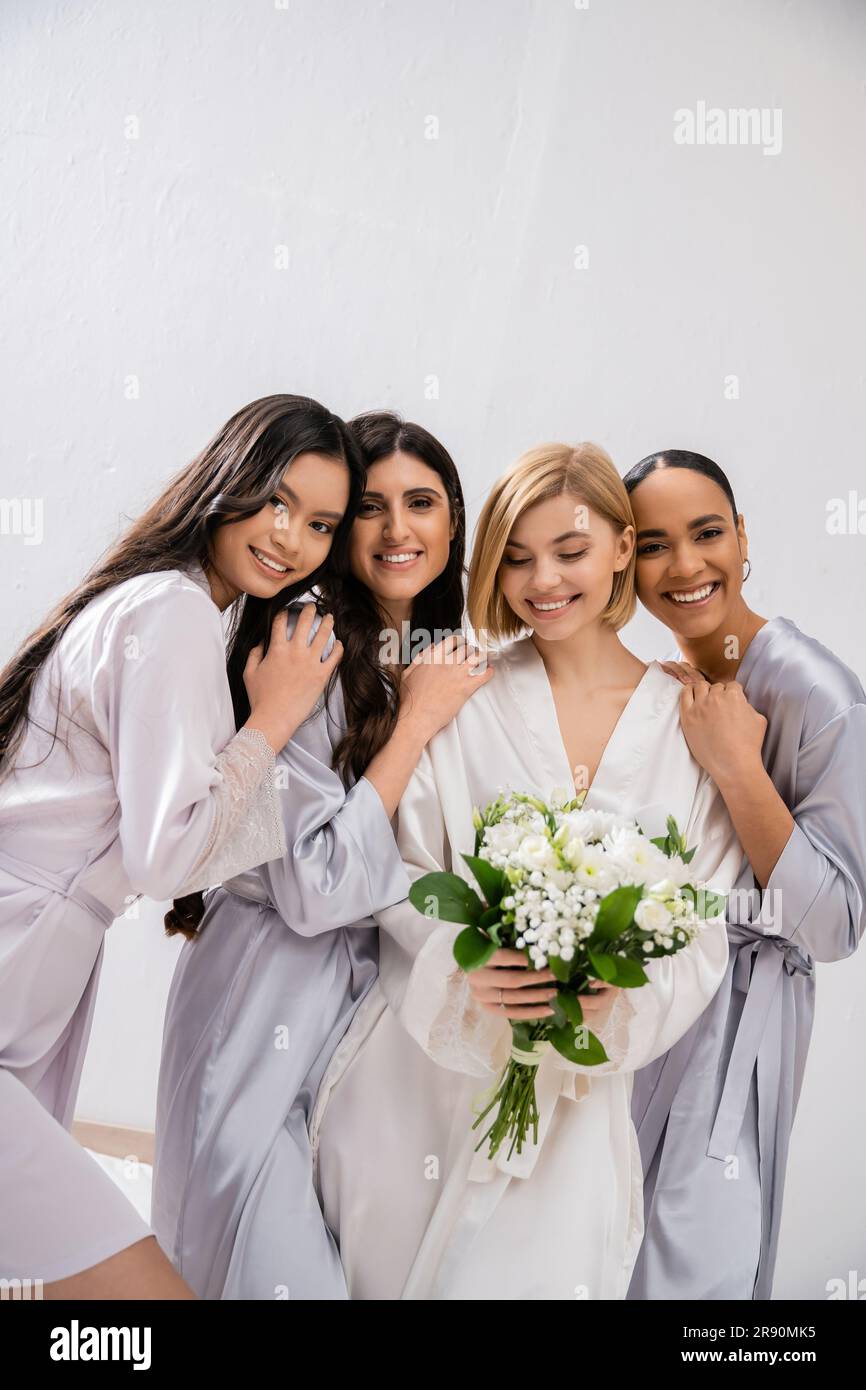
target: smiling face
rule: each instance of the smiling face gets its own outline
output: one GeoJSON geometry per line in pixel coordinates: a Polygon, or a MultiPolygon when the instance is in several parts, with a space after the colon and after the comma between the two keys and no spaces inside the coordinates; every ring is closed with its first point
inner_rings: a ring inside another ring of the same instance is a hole
{"type": "Polygon", "coordinates": [[[564,640],[599,620],[610,600],[614,573],[627,568],[634,544],[634,528],[626,527],[621,533],[605,518],[568,492],[536,503],[527,509],[511,529],[496,580],[510,608],[523,623],[547,640],[564,640]]]}
{"type": "Polygon", "coordinates": [[[266,599],[314,572],[328,557],[334,532],[349,503],[349,471],[341,460],[311,452],[298,455],[287,469],[276,494],[255,514],[217,528],[211,540],[212,584],[221,607],[243,593],[266,599]]]}
{"type": "Polygon", "coordinates": [[[398,451],[371,464],[367,473],[367,483],[351,533],[349,557],[353,574],[393,616],[410,617],[412,599],[442,573],[448,563],[450,544],[456,528],[443,481],[436,471],[412,455],[398,451]]]}
{"type": "Polygon", "coordinates": [[[741,515],[735,523],[727,497],[718,484],[691,469],[660,467],[643,479],[630,494],[637,527],[636,579],[638,596],[645,607],[667,627],[693,641],[721,629],[734,631],[736,610],[741,606],[742,573],[748,545],[741,515]]]}

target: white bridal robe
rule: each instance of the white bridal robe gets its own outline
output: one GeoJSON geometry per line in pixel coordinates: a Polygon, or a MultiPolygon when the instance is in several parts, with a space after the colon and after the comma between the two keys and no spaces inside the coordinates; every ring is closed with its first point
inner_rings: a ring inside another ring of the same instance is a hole
{"type": "Polygon", "coordinates": [[[636,1075],[632,1107],[645,1170],[646,1233],[628,1294],[629,1299],[770,1299],[777,1251],[790,1135],[803,1078],[815,1006],[814,963],[842,960],[855,950],[866,927],[866,696],[856,676],[836,656],[786,618],[768,620],[749,644],[737,675],[749,702],[769,720],[761,754],[765,768],[796,822],[762,895],[745,856],[728,907],[729,956],[724,981],[708,1010],[670,1052],[636,1075]]]}
{"type": "MultiPolygon", "coordinates": [[[[477,1007],[451,953],[460,926],[427,919],[407,901],[377,914],[380,925],[380,979],[365,998],[323,1079],[311,1126],[318,1185],[326,1220],[337,1238],[352,1299],[623,1299],[643,1230],[641,1165],[630,1109],[632,1072],[668,1049],[709,1003],[724,974],[728,947],[721,919],[707,925],[697,941],[675,956],[648,962],[648,985],[618,994],[605,1022],[595,1027],[611,1059],[597,1068],[577,1066],[550,1049],[538,1068],[539,1137],[509,1158],[506,1144],[493,1162],[475,1146],[485,1127],[472,1131],[473,1103],[496,1081],[508,1057],[511,1034],[508,1019],[477,1007]]],[[[550,686],[536,645],[525,636],[495,657],[496,673],[429,744],[399,806],[398,841],[410,878],[445,868],[472,879],[460,855],[473,851],[472,807],[487,804],[503,787],[549,798],[554,789],[574,789],[550,686]]],[[[631,697],[606,746],[584,807],[634,815],[651,836],[664,833],[666,815],[673,814],[696,853],[692,866],[696,876],[726,893],[739,869],[740,852],[721,796],[690,755],[678,722],[679,683],[651,662],[631,697]]]]}
{"type": "Polygon", "coordinates": [[[226,669],[222,620],[199,564],[187,570],[166,570],[128,579],[95,598],[76,616],[37,675],[29,706],[31,721],[9,772],[0,782],[0,1277],[54,1281],[88,1268],[152,1233],[130,1203],[70,1132],[103,954],[105,931],[142,893],[159,900],[199,889],[285,852],[279,801],[272,777],[274,754],[261,734],[235,730],[226,669]]]}
{"type": "Polygon", "coordinates": [[[152,1221],[162,1248],[198,1295],[209,1299],[344,1300],[348,1297],[340,1259],[314,1191],[308,1125],[323,1071],[377,974],[378,934],[371,912],[405,899],[409,886],[388,814],[373,784],[363,776],[348,789],[332,767],[334,750],[346,729],[343,696],[339,680],[327,705],[322,701],[278,757],[276,777],[292,788],[281,800],[287,848],[286,857],[228,881],[209,895],[199,935],[184,945],[173,979],[166,1013],[158,1095],[152,1221]]]}

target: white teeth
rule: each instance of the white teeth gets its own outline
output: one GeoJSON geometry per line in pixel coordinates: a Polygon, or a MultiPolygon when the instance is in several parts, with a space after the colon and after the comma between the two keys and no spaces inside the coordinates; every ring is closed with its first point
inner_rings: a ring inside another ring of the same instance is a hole
{"type": "Polygon", "coordinates": [[[571,602],[572,596],[568,598],[560,601],[548,603],[540,603],[529,600],[531,606],[539,611],[549,611],[562,608],[571,602]]]}
{"type": "Polygon", "coordinates": [[[715,582],[691,592],[671,592],[669,597],[680,603],[689,603],[699,601],[709,596],[715,586],[715,582]]]}
{"type": "Polygon", "coordinates": [[[254,554],[259,560],[277,573],[283,574],[288,572],[288,567],[279,565],[275,562],[271,560],[255,547],[251,547],[254,554]]]}
{"type": "Polygon", "coordinates": [[[376,557],[389,563],[394,564],[401,564],[415,559],[421,552],[408,552],[395,555],[381,554],[376,557]]]}

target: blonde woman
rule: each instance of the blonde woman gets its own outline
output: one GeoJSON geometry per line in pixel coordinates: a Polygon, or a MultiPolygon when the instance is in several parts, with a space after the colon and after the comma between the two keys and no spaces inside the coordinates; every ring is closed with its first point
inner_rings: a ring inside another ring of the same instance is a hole
{"type": "MultiPolygon", "coordinates": [[[[630,1108],[632,1072],[672,1046],[706,1007],[723,977],[727,954],[724,926],[717,920],[685,952],[648,963],[649,984],[635,991],[601,988],[587,1015],[609,1054],[602,1067],[578,1067],[551,1050],[538,1067],[539,1142],[491,1162],[472,1128],[473,1106],[508,1058],[511,1019],[548,1017],[553,976],[527,969],[521,953],[500,950],[485,969],[466,977],[455,966],[451,949],[459,927],[426,919],[407,902],[380,912],[381,978],[357,1015],[323,1082],[312,1128],[323,1213],[338,1240],[351,1297],[397,1299],[623,1299],[642,1234],[642,1173],[630,1108]]],[[[723,801],[688,749],[679,721],[679,684],[655,662],[646,665],[624,647],[617,634],[634,609],[634,527],[626,491],[610,459],[597,445],[548,444],[530,451],[494,486],[480,518],[471,564],[468,609],[473,628],[499,644],[493,678],[428,745],[399,806],[398,844],[410,878],[443,868],[470,876],[460,856],[474,845],[471,812],[507,787],[548,797],[555,788],[588,789],[585,809],[632,814],[654,836],[672,813],[697,852],[692,866],[697,876],[726,893],[739,869],[740,852],[723,801]]]]}

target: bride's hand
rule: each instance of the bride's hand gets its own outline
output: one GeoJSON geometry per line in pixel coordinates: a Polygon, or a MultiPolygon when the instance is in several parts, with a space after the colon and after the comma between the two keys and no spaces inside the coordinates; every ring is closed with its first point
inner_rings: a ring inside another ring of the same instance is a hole
{"type": "Polygon", "coordinates": [[[554,1014],[547,1001],[556,995],[557,981],[549,969],[535,970],[521,951],[501,947],[491,956],[488,964],[468,973],[470,991],[482,1008],[491,1012],[500,1012],[507,1018],[515,1021],[548,1018],[554,1014]]]}
{"type": "Polygon", "coordinates": [[[584,1019],[590,1027],[604,1021],[616,995],[621,992],[621,988],[595,979],[592,983],[592,994],[580,993],[579,997],[584,1019]]]}
{"type": "MultiPolygon", "coordinates": [[[[550,969],[534,970],[522,952],[508,948],[500,948],[491,957],[488,965],[469,973],[469,988],[476,1001],[488,1012],[501,1012],[506,1018],[516,1021],[552,1017],[553,1011],[548,1002],[557,992],[558,982],[550,969]]],[[[580,994],[579,998],[584,1018],[590,1026],[608,1011],[620,988],[600,981],[593,981],[592,992],[580,994]]]]}

